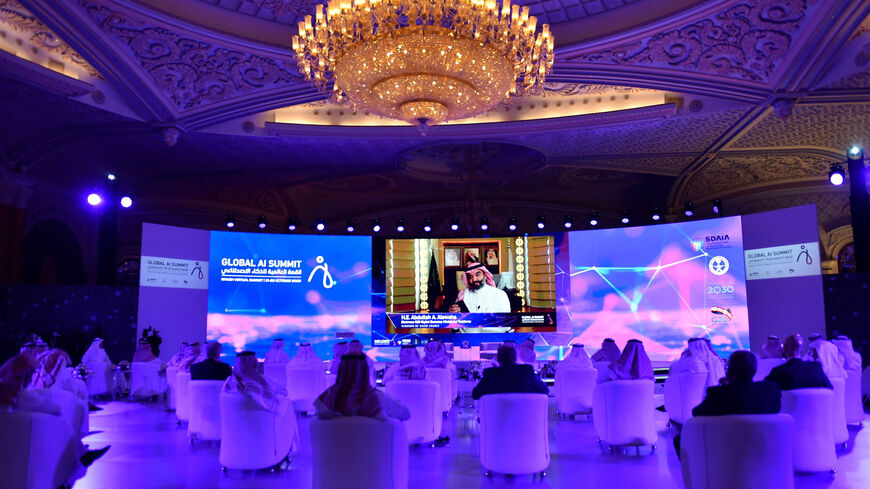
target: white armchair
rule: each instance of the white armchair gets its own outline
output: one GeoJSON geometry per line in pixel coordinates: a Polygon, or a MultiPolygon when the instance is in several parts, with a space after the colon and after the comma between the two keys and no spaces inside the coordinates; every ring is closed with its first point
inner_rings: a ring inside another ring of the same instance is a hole
{"type": "Polygon", "coordinates": [[[189,421],[189,398],[188,387],[191,377],[189,372],[185,371],[179,371],[176,375],[176,416],[179,421],[189,421]]]}
{"type": "Polygon", "coordinates": [[[548,467],[550,462],[548,428],[548,397],[544,394],[490,394],[482,396],[479,403],[480,421],[480,463],[489,473],[494,472],[509,474],[526,474],[542,472],[548,467]]]}
{"type": "Polygon", "coordinates": [[[287,381],[287,363],[264,363],[264,375],[267,379],[271,380],[282,387],[286,387],[287,381]]]}
{"type": "Polygon", "coordinates": [[[651,445],[654,449],[657,438],[654,417],[654,405],[653,401],[654,381],[647,379],[621,380],[606,382],[596,385],[593,395],[593,421],[597,434],[602,441],[612,446],[629,446],[651,445]]]}
{"type": "Polygon", "coordinates": [[[451,410],[453,400],[451,397],[453,390],[452,384],[453,380],[450,370],[446,368],[426,368],[427,371],[431,380],[439,384],[440,388],[440,401],[439,408],[441,412],[447,412],[451,410]]]}
{"type": "Polygon", "coordinates": [[[669,375],[664,384],[663,391],[664,405],[670,420],[683,425],[692,415],[692,410],[702,402],[706,393],[707,372],[687,373],[669,375]]]}
{"type": "Polygon", "coordinates": [[[404,489],[408,488],[409,451],[406,430],[402,422],[391,418],[387,422],[371,418],[355,416],[351,417],[339,417],[327,420],[312,419],[310,426],[312,455],[313,489],[365,488],[370,489],[404,489]]]}
{"type": "Polygon", "coordinates": [[[93,375],[89,376],[86,381],[88,392],[90,396],[96,396],[110,394],[114,390],[115,384],[114,379],[115,367],[109,363],[97,362],[84,363],[89,368],[93,371],[93,375]]]}
{"type": "Polygon", "coordinates": [[[161,364],[158,362],[131,362],[131,378],[130,397],[151,397],[163,393],[166,389],[165,378],[160,376],[161,364]]]}
{"type": "Polygon", "coordinates": [[[221,422],[219,397],[225,382],[220,380],[191,380],[188,385],[189,415],[188,434],[191,440],[214,441],[221,439],[221,422]]]}
{"type": "Polygon", "coordinates": [[[219,396],[221,427],[221,444],[219,454],[219,461],[222,467],[232,469],[251,470],[275,467],[288,458],[291,451],[295,450],[298,444],[298,429],[295,414],[289,406],[284,412],[277,414],[262,407],[246,396],[236,393],[221,391],[219,396]]]}
{"type": "Polygon", "coordinates": [[[767,489],[771,488],[794,489],[793,446],[794,420],[787,414],[703,416],[688,419],[682,429],[680,445],[683,479],[686,489],[767,489]]]}
{"type": "Polygon", "coordinates": [[[845,395],[846,397],[846,379],[842,378],[831,378],[830,381],[833,387],[832,410],[833,434],[835,444],[845,444],[849,438],[846,416],[845,395]]]}
{"type": "Polygon", "coordinates": [[[3,478],[3,487],[11,489],[55,489],[69,483],[80,466],[77,452],[78,436],[63,417],[51,414],[21,411],[9,413],[0,413],[0,431],[4,440],[0,445],[0,472],[3,478]]]}
{"type": "Polygon", "coordinates": [[[837,463],[833,430],[832,408],[833,404],[833,390],[824,388],[806,388],[801,389],[782,391],[782,404],[781,413],[791,414],[795,423],[793,469],[803,472],[815,472],[832,471],[836,469],[837,463]]]}
{"type": "Polygon", "coordinates": [[[406,406],[411,414],[411,418],[405,422],[408,441],[412,444],[418,444],[431,443],[440,437],[442,425],[442,414],[439,408],[440,402],[440,387],[437,382],[426,380],[392,380],[386,387],[386,393],[406,406]]]}
{"type": "Polygon", "coordinates": [[[167,367],[165,372],[167,387],[167,409],[170,411],[176,411],[176,399],[177,395],[176,380],[176,376],[179,371],[179,367],[167,367]]]}
{"type": "Polygon", "coordinates": [[[286,374],[286,389],[296,411],[301,412],[313,413],[315,410],[313,403],[323,392],[326,388],[326,374],[322,367],[310,368],[296,368],[287,366],[285,370],[286,374]]]}
{"type": "Polygon", "coordinates": [[[557,367],[555,375],[554,392],[557,405],[557,411],[563,416],[569,416],[579,413],[591,413],[592,407],[592,396],[597,377],[597,371],[592,369],[557,367]]]}
{"type": "Polygon", "coordinates": [[[861,375],[856,371],[847,371],[847,376],[845,386],[845,412],[846,422],[851,425],[862,425],[865,415],[864,411],[861,393],[861,375]]]}

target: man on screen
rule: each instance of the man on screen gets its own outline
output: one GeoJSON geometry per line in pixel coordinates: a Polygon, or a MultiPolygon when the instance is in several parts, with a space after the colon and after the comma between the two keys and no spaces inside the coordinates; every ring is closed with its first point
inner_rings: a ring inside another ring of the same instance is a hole
{"type": "Polygon", "coordinates": [[[449,312],[511,313],[510,302],[506,293],[502,290],[497,288],[492,275],[483,264],[476,262],[468,265],[461,278],[467,288],[459,292],[456,303],[449,308],[449,312]]]}

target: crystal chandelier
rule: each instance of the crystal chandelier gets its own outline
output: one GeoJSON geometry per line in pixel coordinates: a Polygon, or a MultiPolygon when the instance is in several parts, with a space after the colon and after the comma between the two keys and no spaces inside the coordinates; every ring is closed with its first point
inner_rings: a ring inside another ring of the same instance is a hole
{"type": "Polygon", "coordinates": [[[293,37],[292,43],[300,71],[318,87],[326,88],[331,82],[335,101],[348,103],[356,110],[364,110],[388,118],[403,120],[421,127],[473,116],[485,112],[513,96],[536,92],[552,69],[554,40],[546,23],[536,35],[537,18],[529,15],[529,8],[512,4],[507,0],[462,0],[330,0],[328,6],[316,4],[314,20],[309,14],[299,24],[299,35],[293,37]]]}

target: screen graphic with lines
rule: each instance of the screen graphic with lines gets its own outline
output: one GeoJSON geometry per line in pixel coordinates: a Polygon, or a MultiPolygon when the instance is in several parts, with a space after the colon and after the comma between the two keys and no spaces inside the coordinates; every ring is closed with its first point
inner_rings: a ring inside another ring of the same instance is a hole
{"type": "Polygon", "coordinates": [[[606,337],[614,338],[621,347],[630,338],[641,339],[652,360],[672,360],[679,357],[689,338],[702,336],[710,339],[715,350],[726,358],[732,351],[749,348],[749,337],[741,217],[724,218],[649,226],[573,232],[569,233],[570,264],[570,314],[575,341],[596,347],[606,337]]]}
{"type": "Polygon", "coordinates": [[[209,282],[207,328],[208,339],[220,341],[224,346],[224,352],[230,354],[247,349],[254,351],[262,359],[275,338],[283,338],[291,351],[298,342],[310,342],[321,359],[329,359],[332,355],[331,346],[338,332],[350,333],[367,344],[371,339],[371,238],[366,236],[312,236],[223,232],[213,231],[210,237],[209,282]]]}

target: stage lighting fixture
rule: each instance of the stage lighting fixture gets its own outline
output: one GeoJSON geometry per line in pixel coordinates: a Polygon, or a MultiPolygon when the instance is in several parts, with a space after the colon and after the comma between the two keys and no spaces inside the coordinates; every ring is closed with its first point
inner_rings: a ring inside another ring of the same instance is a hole
{"type": "Polygon", "coordinates": [[[321,217],[317,218],[317,219],[315,227],[317,231],[321,232],[325,230],[325,222],[324,218],[321,217]]]}
{"type": "Polygon", "coordinates": [[[287,224],[287,230],[291,232],[296,231],[298,223],[297,219],[295,218],[289,218],[287,224]]]}
{"type": "Polygon", "coordinates": [[[536,220],[536,225],[538,229],[544,229],[546,224],[545,223],[546,220],[544,216],[538,216],[536,220]]]}
{"type": "Polygon", "coordinates": [[[431,223],[431,219],[429,218],[425,218],[424,220],[424,224],[423,228],[424,232],[428,233],[432,231],[431,223]]]}
{"type": "Polygon", "coordinates": [[[651,212],[651,216],[650,216],[652,221],[658,221],[661,219],[661,215],[660,210],[656,207],[654,208],[653,208],[651,212]]]}
{"type": "Polygon", "coordinates": [[[852,146],[849,151],[849,156],[853,158],[858,157],[861,153],[861,148],[857,146],[852,146]]]}
{"type": "Polygon", "coordinates": [[[590,214],[589,225],[592,226],[596,226],[600,223],[599,222],[598,218],[599,216],[597,212],[593,212],[590,214]]]}
{"type": "Polygon", "coordinates": [[[686,217],[691,217],[694,215],[695,207],[693,202],[687,202],[684,207],[684,213],[686,217]]]}
{"type": "Polygon", "coordinates": [[[835,163],[830,166],[829,180],[831,184],[835,186],[839,186],[843,184],[845,180],[845,174],[841,164],[835,163]]]}
{"type": "Polygon", "coordinates": [[[231,229],[235,227],[236,223],[235,216],[231,214],[227,214],[226,217],[225,223],[226,227],[231,229]]]}
{"type": "Polygon", "coordinates": [[[571,215],[565,215],[563,224],[566,229],[569,229],[573,227],[573,216],[571,215]]]}
{"type": "Polygon", "coordinates": [[[372,232],[376,233],[380,232],[381,228],[380,221],[379,219],[374,219],[372,222],[372,232]]]}
{"type": "Polygon", "coordinates": [[[483,231],[487,231],[489,227],[489,222],[487,217],[481,217],[480,222],[480,229],[483,231]]]}
{"type": "Polygon", "coordinates": [[[404,218],[398,218],[396,228],[397,232],[404,232],[405,228],[404,223],[404,218]]]}
{"type": "Polygon", "coordinates": [[[133,205],[133,201],[131,197],[125,195],[121,197],[120,201],[120,205],[125,208],[129,208],[133,205]]]}
{"type": "Polygon", "coordinates": [[[347,222],[346,229],[348,233],[353,233],[355,229],[355,223],[354,219],[348,219],[347,222]]]}
{"type": "Polygon", "coordinates": [[[267,226],[267,220],[265,215],[259,215],[257,221],[258,225],[257,223],[259,229],[265,229],[267,226]]]}
{"type": "Polygon", "coordinates": [[[722,203],[721,199],[714,199],[712,205],[712,209],[714,214],[718,216],[722,214],[722,203]]]}
{"type": "Polygon", "coordinates": [[[516,217],[511,217],[509,222],[508,229],[511,231],[515,231],[517,230],[517,226],[518,222],[516,217]]]}
{"type": "Polygon", "coordinates": [[[459,220],[456,216],[451,219],[450,229],[453,231],[458,231],[459,229],[459,220]]]}
{"type": "Polygon", "coordinates": [[[627,210],[623,210],[621,214],[621,222],[624,224],[628,224],[630,221],[630,215],[628,211],[627,210]]]}
{"type": "Polygon", "coordinates": [[[92,206],[96,206],[101,204],[102,202],[102,198],[99,194],[95,193],[90,193],[87,197],[87,203],[91,205],[92,206]]]}
{"type": "Polygon", "coordinates": [[[115,175],[112,173],[108,173],[106,177],[108,179],[106,180],[112,181],[116,180],[116,175],[115,175]]]}

